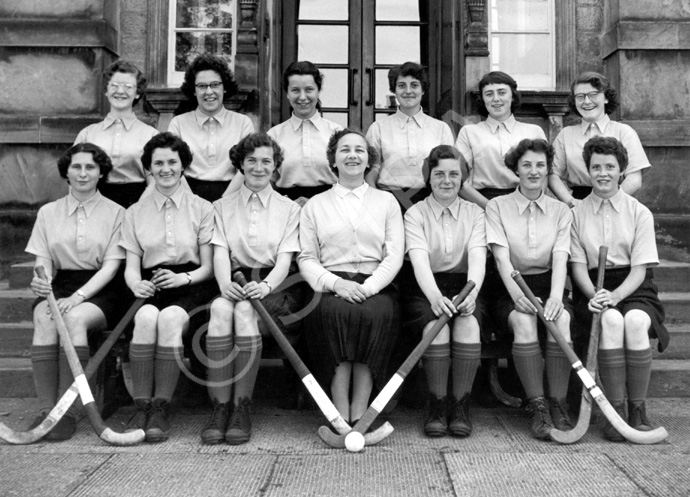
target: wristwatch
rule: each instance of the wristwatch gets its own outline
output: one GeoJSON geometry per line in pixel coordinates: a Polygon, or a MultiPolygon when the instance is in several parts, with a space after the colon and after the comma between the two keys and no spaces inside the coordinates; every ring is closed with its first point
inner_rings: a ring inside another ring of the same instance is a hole
{"type": "Polygon", "coordinates": [[[78,289],[75,293],[79,296],[84,300],[86,300],[86,296],[84,292],[80,289],[78,289]]]}
{"type": "Polygon", "coordinates": [[[268,281],[264,280],[261,282],[267,285],[266,286],[269,288],[269,294],[272,293],[272,286],[268,281]]]}
{"type": "Polygon", "coordinates": [[[185,274],[188,280],[188,285],[191,285],[192,281],[192,278],[189,272],[186,272],[185,274]]]}

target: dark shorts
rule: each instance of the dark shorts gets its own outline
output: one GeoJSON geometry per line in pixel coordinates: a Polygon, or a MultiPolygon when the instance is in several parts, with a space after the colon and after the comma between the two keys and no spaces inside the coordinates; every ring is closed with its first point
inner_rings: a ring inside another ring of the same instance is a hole
{"type": "Polygon", "coordinates": [[[486,198],[490,200],[494,198],[510,194],[515,192],[515,188],[502,189],[496,188],[484,188],[477,191],[481,194],[486,198]]]}
{"type": "Polygon", "coordinates": [[[99,190],[102,195],[111,200],[117,203],[126,209],[130,206],[139,201],[146,188],[146,182],[140,182],[138,183],[124,183],[120,184],[112,183],[107,183],[99,185],[99,190]]]}
{"type": "MultiPolygon", "coordinates": [[[[188,315],[194,311],[200,311],[210,303],[214,297],[218,295],[218,288],[215,279],[212,278],[208,280],[194,285],[184,285],[180,287],[169,289],[158,290],[153,297],[147,299],[146,304],[152,305],[160,310],[173,305],[183,308],[188,315]]],[[[151,280],[154,269],[167,269],[178,274],[196,270],[199,266],[193,263],[187,263],[179,265],[162,265],[142,270],[142,278],[145,280],[151,280]]]]}
{"type": "Polygon", "coordinates": [[[572,186],[572,196],[576,199],[582,200],[586,198],[592,191],[592,187],[590,186],[572,186]]]}
{"type": "MultiPolygon", "coordinates": [[[[669,344],[670,338],[668,331],[664,325],[665,311],[658,297],[658,289],[653,280],[653,270],[648,268],[643,282],[632,294],[618,303],[615,307],[624,315],[631,310],[635,309],[642,310],[651,317],[651,325],[648,332],[650,338],[659,338],[658,347],[659,351],[665,350],[669,344]]],[[[575,304],[576,315],[582,327],[589,329],[591,325],[592,314],[587,307],[589,300],[580,291],[578,287],[574,284],[573,296],[575,304]]],[[[630,268],[606,269],[604,281],[604,288],[613,290],[621,285],[630,272],[630,268]]],[[[591,281],[595,282],[597,277],[597,268],[588,271],[591,281]]]]}
{"type": "Polygon", "coordinates": [[[391,189],[382,188],[382,191],[387,191],[393,194],[400,206],[402,214],[404,215],[406,211],[416,203],[422,201],[431,194],[431,189],[427,187],[421,188],[391,189]]]}
{"type": "Polygon", "coordinates": [[[210,202],[220,199],[230,183],[230,181],[209,181],[199,180],[194,178],[186,177],[186,180],[192,192],[196,195],[210,202]]]}
{"type": "Polygon", "coordinates": [[[302,197],[309,199],[318,194],[331,189],[333,185],[320,185],[316,186],[295,186],[288,188],[282,188],[274,187],[274,190],[282,195],[286,196],[294,201],[302,197]]]}

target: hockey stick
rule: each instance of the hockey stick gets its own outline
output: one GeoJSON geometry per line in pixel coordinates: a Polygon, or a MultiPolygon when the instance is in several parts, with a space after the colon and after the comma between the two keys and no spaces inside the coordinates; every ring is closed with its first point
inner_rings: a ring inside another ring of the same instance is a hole
{"type": "MultiPolygon", "coordinates": [[[[143,429],[125,433],[117,433],[107,426],[99,413],[87,380],[71,340],[70,334],[65,324],[52,290],[47,297],[48,303],[64,350],[85,410],[92,426],[97,435],[106,442],[112,445],[126,446],[138,444],[144,440],[145,436],[143,429]]],[[[40,278],[46,280],[45,269],[41,266],[36,266],[35,271],[40,278]]]]}
{"type": "Polygon", "coordinates": [[[518,271],[514,271],[511,275],[530,302],[537,308],[539,317],[545,325],[549,333],[553,337],[569,359],[573,368],[577,373],[585,387],[597,403],[608,420],[622,436],[633,443],[642,444],[654,444],[664,440],[669,436],[663,426],[650,431],[643,432],[630,427],[618,414],[603,393],[570,346],[562,336],[554,323],[546,320],[543,313],[543,307],[531,291],[518,271]]]}
{"type": "MultiPolygon", "coordinates": [[[[586,387],[582,388],[582,396],[577,424],[573,429],[566,431],[562,431],[555,428],[551,430],[550,434],[553,439],[559,443],[568,444],[574,443],[581,439],[587,431],[590,423],[593,400],[586,387]]],[[[593,315],[592,320],[589,344],[587,354],[587,370],[592,379],[596,378],[598,352],[601,327],[601,313],[593,315]]],[[[608,250],[607,246],[603,245],[599,247],[599,255],[597,277],[595,292],[600,290],[603,286],[604,281],[606,260],[608,250]]]]}
{"type": "MultiPolygon", "coordinates": [[[[248,299],[267,327],[274,339],[293,367],[310,394],[330,423],[339,433],[344,435],[351,431],[351,427],[342,417],[329,398],[315,379],[299,356],[272,318],[259,299],[248,299]]],[[[387,422],[377,430],[365,436],[365,444],[370,445],[376,444],[388,436],[393,432],[393,427],[387,422]]],[[[243,287],[247,282],[243,274],[238,271],[233,274],[233,279],[243,287]]]]}
{"type": "MultiPolygon", "coordinates": [[[[12,444],[22,445],[35,443],[48,433],[63,416],[67,411],[79,394],[76,382],[74,382],[52,409],[43,421],[37,426],[31,430],[23,432],[15,431],[0,422],[0,439],[12,444]]],[[[137,299],[132,304],[130,308],[89,361],[84,372],[88,380],[93,376],[124,330],[131,321],[138,310],[144,303],[146,299],[137,299]]]]}
{"type": "MultiPolygon", "coordinates": [[[[349,448],[356,445],[351,442],[346,445],[348,437],[353,438],[358,436],[354,433],[363,434],[367,430],[401,385],[408,374],[421,358],[423,354],[439,333],[451,318],[447,314],[443,313],[432,327],[423,337],[404,362],[380,392],[364,414],[353,428],[352,432],[344,435],[336,435],[324,426],[319,429],[319,435],[329,445],[337,448],[348,447],[348,450],[356,451],[349,448]]],[[[463,302],[475,286],[474,282],[469,280],[458,295],[454,298],[452,304],[456,308],[463,302]]]]}

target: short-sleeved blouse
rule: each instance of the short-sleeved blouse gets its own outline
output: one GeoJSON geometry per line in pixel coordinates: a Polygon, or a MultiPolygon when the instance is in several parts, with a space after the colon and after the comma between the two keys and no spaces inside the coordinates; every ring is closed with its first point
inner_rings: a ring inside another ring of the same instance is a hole
{"type": "Polygon", "coordinates": [[[178,265],[186,263],[200,264],[200,246],[210,243],[213,235],[214,217],[212,204],[179,186],[171,197],[166,197],[154,188],[152,194],[147,196],[127,209],[122,227],[122,238],[120,246],[142,258],[142,267],[146,269],[161,265],[178,265]]]}
{"type": "Polygon", "coordinates": [[[531,201],[522,195],[518,189],[513,193],[490,200],[486,208],[487,243],[509,248],[510,259],[514,268],[524,274],[540,274],[552,269],[552,256],[556,252],[570,253],[570,233],[573,215],[567,205],[544,194],[535,201],[531,201]]]}
{"type": "Polygon", "coordinates": [[[229,250],[233,269],[241,267],[246,268],[255,268],[274,267],[279,253],[297,253],[300,249],[298,228],[300,209],[298,204],[274,191],[270,185],[257,193],[251,191],[243,184],[240,189],[214,202],[215,214],[215,227],[211,244],[221,246],[229,250]]]}
{"type": "Polygon", "coordinates": [[[124,251],[119,247],[121,226],[125,212],[122,207],[98,193],[82,204],[70,194],[40,208],[26,249],[28,253],[51,260],[56,270],[100,270],[104,261],[113,259],[120,260],[125,258],[124,251]]]}
{"type": "Polygon", "coordinates": [[[431,195],[424,200],[415,204],[404,215],[406,252],[415,249],[423,250],[428,253],[432,272],[467,273],[468,269],[468,254],[471,249],[478,247],[486,247],[485,216],[483,210],[475,204],[458,198],[448,207],[443,206],[431,195]]]}

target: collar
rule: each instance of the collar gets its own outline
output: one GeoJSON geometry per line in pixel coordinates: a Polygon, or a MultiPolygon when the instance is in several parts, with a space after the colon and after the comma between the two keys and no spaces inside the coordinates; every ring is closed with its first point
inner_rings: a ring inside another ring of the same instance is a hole
{"type": "Polygon", "coordinates": [[[411,121],[415,123],[419,128],[422,128],[426,117],[426,116],[421,108],[418,113],[413,116],[408,116],[398,109],[394,115],[398,121],[399,129],[403,129],[408,122],[411,121]]]}
{"type": "Polygon", "coordinates": [[[100,192],[96,191],[95,195],[89,199],[84,202],[79,201],[72,195],[71,188],[69,193],[66,197],[67,201],[67,213],[70,217],[77,209],[80,205],[83,206],[85,213],[87,218],[89,218],[95,207],[101,200],[103,198],[100,192]]]}
{"type": "Polygon", "coordinates": [[[256,193],[263,207],[266,208],[268,204],[269,199],[273,191],[273,189],[270,183],[263,189],[258,192],[254,192],[248,188],[242,182],[239,192],[242,205],[246,206],[252,196],[256,193]]]}
{"type": "Polygon", "coordinates": [[[530,203],[534,202],[540,209],[544,213],[546,213],[546,196],[543,192],[538,199],[533,201],[529,199],[520,192],[519,185],[513,195],[518,208],[518,212],[521,216],[528,207],[529,207],[530,203]]]}
{"type": "MultiPolygon", "coordinates": [[[[136,115],[134,113],[124,118],[119,119],[122,121],[124,128],[128,131],[130,131],[133,125],[137,119],[136,115]]],[[[109,113],[104,119],[104,128],[107,129],[118,121],[118,118],[116,118],[109,113]]]]}
{"type": "Polygon", "coordinates": [[[585,135],[589,129],[592,124],[597,127],[603,136],[605,130],[607,126],[610,121],[608,114],[604,114],[599,120],[594,123],[589,123],[583,119],[580,124],[580,128],[583,135],[585,135]]]}
{"type": "Polygon", "coordinates": [[[512,133],[514,129],[516,122],[517,122],[513,115],[511,114],[508,119],[502,122],[498,121],[492,117],[488,116],[485,122],[489,127],[494,135],[502,124],[505,128],[509,133],[512,133]]]}
{"type": "Polygon", "coordinates": [[[322,122],[322,117],[317,110],[311,117],[307,119],[302,120],[304,119],[298,118],[293,112],[289,120],[290,121],[295,132],[303,125],[304,121],[310,121],[317,130],[321,130],[322,122]]]}
{"type": "Polygon", "coordinates": [[[213,116],[209,116],[200,111],[198,107],[193,111],[196,121],[200,128],[207,122],[210,120],[214,120],[222,127],[226,119],[226,117],[229,111],[225,107],[221,107],[218,113],[213,116]]]}
{"type": "MultiPolygon", "coordinates": [[[[617,212],[621,212],[623,200],[624,200],[625,193],[619,186],[618,192],[612,197],[608,199],[613,207],[617,212]]],[[[607,199],[603,199],[592,192],[590,196],[592,200],[594,207],[594,212],[598,213],[601,207],[607,199]]]]}
{"type": "Polygon", "coordinates": [[[333,188],[334,193],[339,197],[343,198],[349,194],[349,193],[353,193],[357,198],[362,200],[369,187],[369,186],[365,181],[362,185],[352,190],[343,187],[340,183],[336,183],[333,188]]]}
{"type": "Polygon", "coordinates": [[[437,222],[440,218],[444,212],[447,208],[455,220],[459,220],[460,203],[460,199],[456,198],[450,206],[446,207],[439,203],[434,197],[432,192],[427,198],[427,202],[437,222]]]}
{"type": "Polygon", "coordinates": [[[185,188],[180,184],[176,190],[171,196],[167,197],[158,191],[154,185],[153,192],[153,198],[156,205],[158,211],[161,211],[165,204],[169,197],[170,199],[171,199],[176,208],[180,208],[184,194],[185,188]]]}

